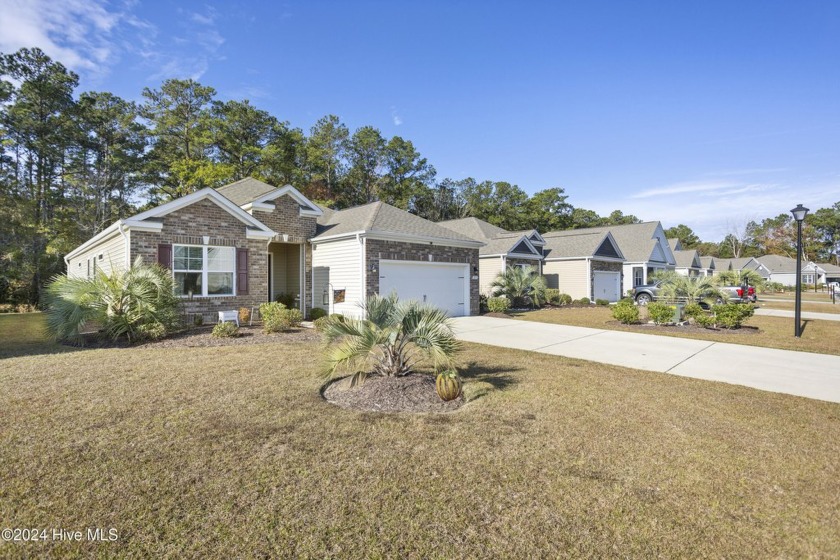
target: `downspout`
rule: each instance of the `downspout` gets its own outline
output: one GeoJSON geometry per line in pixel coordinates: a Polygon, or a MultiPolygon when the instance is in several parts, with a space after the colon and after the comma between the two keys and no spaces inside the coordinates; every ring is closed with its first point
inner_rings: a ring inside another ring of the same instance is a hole
{"type": "Polygon", "coordinates": [[[588,283],[588,296],[590,300],[594,302],[595,298],[594,297],[594,279],[592,271],[591,258],[586,258],[587,268],[587,276],[589,280],[588,283]]]}
{"type": "Polygon", "coordinates": [[[120,223],[118,226],[118,230],[120,234],[121,234],[125,241],[125,253],[124,264],[127,271],[130,267],[130,243],[129,238],[125,231],[123,230],[124,224],[120,223]]]}
{"type": "Polygon", "coordinates": [[[366,238],[362,238],[360,233],[356,233],[356,239],[359,244],[360,266],[360,275],[362,298],[362,302],[366,301],[367,297],[367,288],[366,284],[367,274],[367,264],[365,258],[365,248],[366,238]]]}

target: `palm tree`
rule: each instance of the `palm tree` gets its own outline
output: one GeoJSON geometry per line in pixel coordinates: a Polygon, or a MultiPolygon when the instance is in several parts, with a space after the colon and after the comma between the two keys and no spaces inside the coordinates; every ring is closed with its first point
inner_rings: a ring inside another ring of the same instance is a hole
{"type": "Polygon", "coordinates": [[[72,278],[63,275],[54,277],[46,291],[47,299],[46,315],[48,333],[56,340],[82,341],[81,333],[87,325],[96,325],[114,340],[125,336],[130,343],[145,336],[156,337],[161,336],[173,328],[178,322],[177,308],[180,300],[174,294],[173,281],[170,273],[156,265],[145,265],[139,256],[134,264],[126,271],[114,270],[109,275],[100,270],[93,278],[72,278]]]}
{"type": "Polygon", "coordinates": [[[413,301],[399,301],[396,293],[386,297],[376,295],[369,297],[362,306],[366,318],[357,319],[336,315],[329,316],[325,322],[322,333],[329,348],[327,356],[328,366],[326,374],[331,377],[341,368],[355,370],[351,380],[351,386],[363,381],[369,372],[388,377],[406,376],[421,357],[432,358],[436,368],[441,364],[449,367],[459,345],[452,330],[451,321],[445,311],[430,305],[413,301]]]}
{"type": "Polygon", "coordinates": [[[726,294],[720,291],[716,282],[712,277],[703,276],[697,277],[689,277],[674,274],[663,279],[660,289],[661,296],[666,302],[673,303],[680,300],[684,300],[690,302],[703,302],[708,303],[726,300],[726,294]]]}
{"type": "Polygon", "coordinates": [[[533,267],[508,266],[505,271],[498,274],[491,284],[491,290],[493,297],[504,296],[511,302],[511,307],[520,307],[524,305],[539,306],[546,302],[545,296],[546,284],[544,278],[538,275],[533,267]]]}
{"type": "Polygon", "coordinates": [[[719,273],[715,277],[720,285],[739,286],[749,285],[758,288],[763,287],[765,282],[758,272],[751,270],[729,270],[719,273]]]}

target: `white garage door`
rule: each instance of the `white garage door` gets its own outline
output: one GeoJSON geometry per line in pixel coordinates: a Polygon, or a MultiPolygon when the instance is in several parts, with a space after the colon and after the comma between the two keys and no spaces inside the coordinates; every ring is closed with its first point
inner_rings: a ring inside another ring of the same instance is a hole
{"type": "Polygon", "coordinates": [[[620,298],[620,273],[616,272],[606,272],[596,271],[594,274],[594,299],[605,299],[611,302],[617,302],[620,298]]]}
{"type": "Polygon", "coordinates": [[[379,294],[385,296],[395,290],[400,299],[412,299],[433,304],[447,311],[451,317],[469,315],[469,287],[468,264],[459,264],[424,262],[390,261],[381,260],[379,274],[380,287],[379,294]]]}

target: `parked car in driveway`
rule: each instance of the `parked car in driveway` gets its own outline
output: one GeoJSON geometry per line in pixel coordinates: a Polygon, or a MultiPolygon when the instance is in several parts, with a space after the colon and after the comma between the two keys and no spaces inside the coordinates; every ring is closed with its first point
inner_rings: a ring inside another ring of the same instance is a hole
{"type": "MultiPolygon", "coordinates": [[[[726,297],[726,301],[741,303],[756,303],[756,289],[752,286],[724,286],[718,288],[726,297]]],[[[661,299],[661,286],[664,281],[658,281],[650,284],[637,286],[633,290],[633,299],[640,305],[646,305],[651,302],[661,299]]],[[[718,298],[714,303],[723,303],[723,298],[718,298]]]]}

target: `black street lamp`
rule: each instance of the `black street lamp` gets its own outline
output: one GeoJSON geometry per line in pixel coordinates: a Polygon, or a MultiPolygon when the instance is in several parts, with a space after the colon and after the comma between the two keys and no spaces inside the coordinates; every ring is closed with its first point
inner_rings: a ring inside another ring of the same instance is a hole
{"type": "Polygon", "coordinates": [[[801,337],[801,293],[802,275],[801,266],[802,244],[802,224],[810,210],[798,203],[798,206],[790,211],[797,223],[797,243],[796,248],[797,252],[796,265],[796,285],[795,308],[795,337],[801,337]]]}

